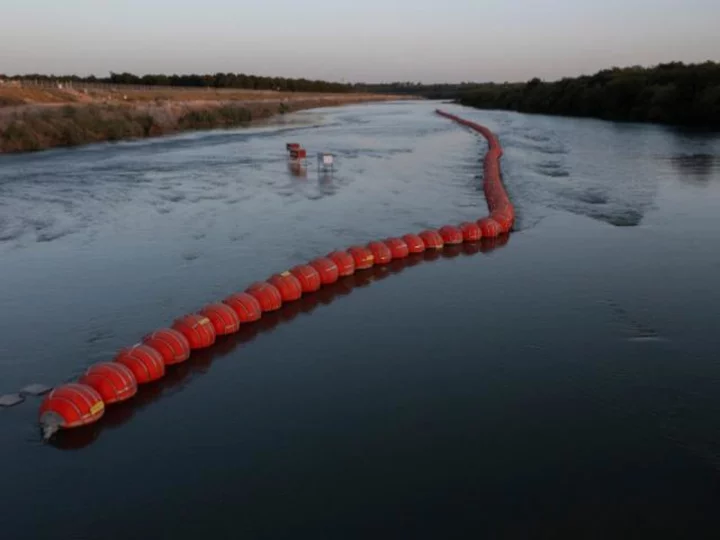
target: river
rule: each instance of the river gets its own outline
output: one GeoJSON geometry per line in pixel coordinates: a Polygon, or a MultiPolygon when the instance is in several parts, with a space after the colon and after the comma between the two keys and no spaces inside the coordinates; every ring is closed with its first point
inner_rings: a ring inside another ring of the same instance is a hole
{"type": "MultiPolygon", "coordinates": [[[[517,232],[506,238],[360,274],[271,316],[171,370],[161,383],[145,387],[131,403],[110,408],[99,423],[43,443],[35,423],[40,397],[0,411],[0,531],[5,538],[495,538],[715,538],[720,532],[720,309],[720,137],[655,126],[481,111],[443,104],[444,109],[489,126],[504,144],[503,178],[518,215],[517,232]]],[[[340,247],[487,215],[480,179],[484,140],[432,112],[437,103],[408,101],[299,112],[269,125],[245,130],[217,131],[0,158],[0,395],[36,382],[52,385],[71,380],[153,329],[258,280],[340,247]],[[312,158],[304,176],[287,169],[285,142],[337,154],[334,174],[319,173],[312,158]]]]}

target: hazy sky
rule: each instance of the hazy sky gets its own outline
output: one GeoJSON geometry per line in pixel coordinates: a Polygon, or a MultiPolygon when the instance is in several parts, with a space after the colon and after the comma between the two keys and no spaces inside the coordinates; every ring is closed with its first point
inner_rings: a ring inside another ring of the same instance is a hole
{"type": "Polygon", "coordinates": [[[5,0],[0,8],[0,73],[67,73],[107,75],[109,71],[143,73],[234,72],[353,81],[447,81],[526,80],[534,76],[548,79],[591,72],[615,65],[651,64],[674,60],[690,61],[720,60],[720,0],[235,0],[5,0]]]}

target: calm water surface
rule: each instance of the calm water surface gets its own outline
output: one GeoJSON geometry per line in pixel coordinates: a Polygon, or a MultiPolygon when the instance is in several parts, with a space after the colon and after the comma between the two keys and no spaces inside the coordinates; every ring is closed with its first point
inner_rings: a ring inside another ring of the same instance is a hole
{"type": "MultiPolygon", "coordinates": [[[[490,126],[502,139],[504,179],[520,218],[513,237],[363,273],[296,304],[193,357],[127,405],[112,407],[100,423],[42,444],[35,422],[38,398],[0,412],[0,532],[3,538],[603,538],[718,538],[720,524],[720,138],[659,127],[470,110],[450,105],[446,109],[490,126]]],[[[331,249],[486,215],[480,175],[483,140],[433,113],[433,102],[356,106],[299,113],[281,124],[246,130],[189,134],[177,137],[0,158],[0,395],[30,383],[67,381],[177,316],[331,249]],[[293,175],[286,164],[284,143],[297,140],[312,152],[331,151],[338,155],[335,174],[293,175]]]]}

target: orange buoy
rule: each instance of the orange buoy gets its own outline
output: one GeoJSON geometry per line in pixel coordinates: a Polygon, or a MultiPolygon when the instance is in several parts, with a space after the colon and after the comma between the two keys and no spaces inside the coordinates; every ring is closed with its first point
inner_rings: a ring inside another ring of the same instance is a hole
{"type": "Polygon", "coordinates": [[[228,297],[222,301],[234,310],[241,324],[253,322],[259,320],[262,315],[262,308],[258,300],[253,296],[247,293],[237,293],[228,297]]]}
{"type": "Polygon", "coordinates": [[[163,377],[165,373],[165,366],[162,355],[154,349],[146,345],[138,344],[131,347],[120,350],[113,361],[124,365],[131,370],[138,384],[144,384],[154,381],[163,377]]]}
{"type": "Polygon", "coordinates": [[[344,251],[334,251],[326,256],[334,262],[338,266],[339,276],[351,276],[355,271],[355,264],[352,255],[344,251]]]}
{"type": "Polygon", "coordinates": [[[391,253],[393,259],[401,259],[406,258],[409,254],[409,248],[407,244],[403,239],[399,238],[389,238],[385,241],[385,245],[390,249],[391,253]]]}
{"type": "Polygon", "coordinates": [[[465,242],[475,242],[479,241],[482,237],[482,231],[480,227],[477,223],[469,222],[464,222],[460,224],[460,228],[465,242]]]}
{"type": "Polygon", "coordinates": [[[392,253],[388,246],[384,243],[379,241],[375,241],[368,243],[367,247],[372,253],[374,258],[375,264],[385,264],[389,263],[392,259],[392,253]]]}
{"type": "Polygon", "coordinates": [[[424,252],[426,248],[424,243],[421,237],[417,235],[413,234],[407,234],[402,237],[402,239],[408,247],[409,253],[416,254],[424,252]]]}
{"type": "Polygon", "coordinates": [[[487,216],[486,218],[479,219],[477,223],[481,229],[483,238],[492,238],[497,237],[500,233],[500,227],[497,222],[487,216]]]}
{"type": "Polygon", "coordinates": [[[275,274],[268,279],[268,283],[277,288],[281,295],[282,301],[285,302],[295,301],[300,299],[302,295],[302,286],[300,282],[293,274],[288,271],[279,274],[275,274]]]}
{"type": "Polygon", "coordinates": [[[143,338],[143,343],[159,352],[163,358],[165,365],[171,365],[184,362],[190,357],[190,346],[186,337],[181,333],[176,330],[167,328],[157,330],[143,338]]]}
{"type": "Polygon", "coordinates": [[[39,420],[47,437],[60,428],[65,429],[77,427],[93,423],[100,419],[104,413],[105,405],[100,394],[93,388],[85,384],[71,383],[53,389],[42,402],[39,412],[39,420]]]}
{"type": "Polygon", "coordinates": [[[280,293],[276,287],[265,282],[255,282],[246,289],[246,292],[255,298],[259,303],[263,312],[274,311],[280,309],[282,302],[282,298],[280,293]]]}
{"type": "Polygon", "coordinates": [[[207,317],[211,322],[214,328],[216,335],[226,335],[234,333],[238,331],[240,326],[240,320],[236,312],[229,306],[223,303],[215,303],[204,307],[199,313],[207,317]]]}
{"type": "Polygon", "coordinates": [[[101,395],[103,402],[107,405],[126,400],[134,396],[137,392],[137,382],[131,370],[123,364],[115,362],[108,362],[92,365],[79,380],[79,383],[87,385],[95,389],[101,395]]]}
{"type": "Polygon", "coordinates": [[[366,247],[360,246],[352,246],[347,250],[352,256],[355,264],[356,270],[365,270],[371,268],[375,263],[375,259],[372,251],[366,247]]]}
{"type": "Polygon", "coordinates": [[[433,230],[425,230],[418,235],[422,239],[426,249],[442,249],[444,245],[444,242],[441,236],[437,231],[433,230]]]}
{"type": "Polygon", "coordinates": [[[322,285],[320,273],[315,268],[310,265],[298,265],[290,270],[290,273],[300,282],[303,293],[310,293],[319,290],[322,285]]]}
{"type": "Polygon", "coordinates": [[[321,281],[323,285],[329,285],[335,283],[339,278],[339,270],[334,261],[328,258],[323,257],[312,260],[309,265],[319,272],[321,281]]]}
{"type": "Polygon", "coordinates": [[[215,328],[213,324],[207,316],[198,314],[188,314],[174,321],[172,328],[182,333],[187,339],[192,350],[211,346],[215,342],[216,336],[215,328]]]}
{"type": "Polygon", "coordinates": [[[501,233],[507,233],[512,229],[514,218],[506,211],[499,210],[492,213],[490,217],[499,225],[501,233]]]}
{"type": "Polygon", "coordinates": [[[439,233],[443,240],[444,244],[451,245],[461,244],[463,241],[463,235],[461,231],[457,227],[450,225],[445,225],[439,229],[439,233]]]}

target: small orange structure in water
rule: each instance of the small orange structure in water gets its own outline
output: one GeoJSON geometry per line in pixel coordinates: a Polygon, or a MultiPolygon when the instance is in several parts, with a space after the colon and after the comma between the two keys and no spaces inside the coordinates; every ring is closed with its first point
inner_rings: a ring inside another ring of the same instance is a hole
{"type": "Polygon", "coordinates": [[[288,152],[288,166],[290,171],[294,176],[303,177],[307,176],[307,151],[298,143],[287,143],[286,147],[288,152]]]}
{"type": "Polygon", "coordinates": [[[290,159],[295,160],[303,159],[307,159],[307,152],[300,144],[296,143],[287,143],[287,148],[290,159]]]}

